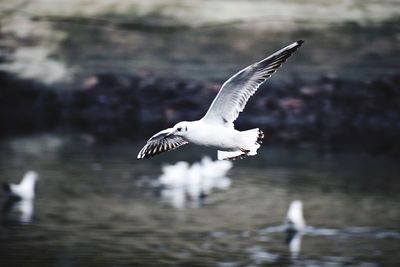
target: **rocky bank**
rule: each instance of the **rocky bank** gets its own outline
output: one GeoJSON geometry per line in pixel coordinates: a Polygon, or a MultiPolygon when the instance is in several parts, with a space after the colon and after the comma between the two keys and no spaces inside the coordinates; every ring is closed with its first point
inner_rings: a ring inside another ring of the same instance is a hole
{"type": "MultiPolygon", "coordinates": [[[[147,135],[182,120],[194,120],[200,118],[206,111],[219,89],[221,84],[156,77],[149,73],[127,76],[106,73],[89,76],[82,85],[74,90],[61,90],[29,80],[17,78],[10,73],[0,72],[1,91],[0,98],[0,133],[2,138],[41,131],[76,131],[88,134],[100,141],[111,141],[121,137],[136,138],[145,134],[147,135]]],[[[250,101],[236,123],[238,129],[260,127],[266,133],[266,142],[274,142],[290,144],[312,143],[321,148],[331,148],[362,147],[372,152],[400,153],[400,74],[384,78],[362,82],[346,81],[333,77],[325,77],[311,84],[292,82],[280,85],[264,84],[250,101]]]]}

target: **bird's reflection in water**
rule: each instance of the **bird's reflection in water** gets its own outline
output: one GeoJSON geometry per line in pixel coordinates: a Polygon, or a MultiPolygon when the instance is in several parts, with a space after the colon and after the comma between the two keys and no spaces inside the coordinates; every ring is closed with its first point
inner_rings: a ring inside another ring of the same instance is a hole
{"type": "Polygon", "coordinates": [[[288,230],[290,231],[286,231],[286,243],[287,243],[291,258],[293,259],[297,259],[299,256],[301,249],[301,245],[303,234],[303,232],[292,231],[288,230]]]}
{"type": "Polygon", "coordinates": [[[33,199],[22,199],[14,197],[8,197],[8,199],[4,202],[3,207],[3,214],[9,222],[10,221],[14,221],[18,222],[22,224],[28,224],[32,222],[32,220],[34,212],[34,203],[33,199]]]}
{"type": "Polygon", "coordinates": [[[212,161],[209,157],[204,157],[200,162],[196,162],[191,165],[189,163],[181,161],[176,163],[176,164],[163,166],[162,170],[162,174],[158,179],[158,186],[160,189],[160,195],[163,201],[175,208],[198,207],[202,204],[206,197],[210,195],[215,189],[220,190],[225,190],[229,188],[231,184],[231,180],[226,176],[227,172],[232,168],[232,163],[228,161],[212,161]]]}

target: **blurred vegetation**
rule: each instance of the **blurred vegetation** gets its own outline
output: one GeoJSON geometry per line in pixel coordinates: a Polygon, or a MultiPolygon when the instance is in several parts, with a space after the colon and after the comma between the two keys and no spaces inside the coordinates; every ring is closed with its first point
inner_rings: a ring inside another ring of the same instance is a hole
{"type": "Polygon", "coordinates": [[[142,71],[151,71],[158,75],[222,81],[241,68],[298,39],[305,39],[304,47],[274,80],[279,82],[294,77],[311,80],[327,74],[333,74],[343,78],[364,80],[368,77],[379,77],[386,74],[392,75],[399,68],[399,16],[398,1],[386,1],[382,2],[359,0],[329,2],[320,0],[296,1],[292,0],[246,1],[181,1],[177,0],[159,1],[96,1],[92,0],[80,1],[1,1],[1,57],[3,64],[1,68],[13,71],[24,77],[37,78],[47,83],[80,84],[89,74],[107,72],[130,74],[142,71]]]}

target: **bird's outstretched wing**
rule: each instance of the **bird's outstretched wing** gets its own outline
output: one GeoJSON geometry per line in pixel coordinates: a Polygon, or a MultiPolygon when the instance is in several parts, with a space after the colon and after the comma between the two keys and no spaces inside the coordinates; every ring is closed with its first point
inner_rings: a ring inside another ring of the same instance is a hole
{"type": "Polygon", "coordinates": [[[147,141],[146,145],[142,148],[138,154],[137,159],[146,159],[167,151],[176,149],[177,148],[188,143],[188,142],[181,137],[176,135],[170,134],[172,132],[172,128],[168,128],[168,129],[161,131],[154,135],[147,141]]]}
{"type": "Polygon", "coordinates": [[[239,114],[244,108],[248,100],[256,91],[261,84],[266,80],[285,62],[287,58],[291,56],[304,41],[300,40],[276,52],[270,56],[258,62],[251,65],[240,71],[226,81],[222,86],[218,94],[212,103],[206,114],[202,119],[210,123],[216,123],[226,125],[233,125],[239,114]]]}

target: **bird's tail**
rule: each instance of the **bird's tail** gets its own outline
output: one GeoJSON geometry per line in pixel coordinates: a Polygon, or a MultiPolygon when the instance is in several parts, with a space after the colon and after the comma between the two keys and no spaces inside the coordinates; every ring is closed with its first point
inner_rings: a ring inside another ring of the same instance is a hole
{"type": "Polygon", "coordinates": [[[257,128],[256,128],[254,129],[253,129],[241,132],[242,138],[244,141],[244,148],[243,146],[240,150],[232,151],[218,151],[218,158],[219,160],[228,159],[235,160],[244,158],[244,157],[256,155],[261,143],[264,136],[263,132],[257,128]]]}
{"type": "Polygon", "coordinates": [[[250,156],[256,155],[257,153],[257,151],[261,144],[264,137],[264,135],[262,131],[260,129],[256,128],[254,129],[253,129],[241,132],[241,134],[246,142],[246,147],[244,147],[244,149],[249,151],[247,154],[250,156]]]}

